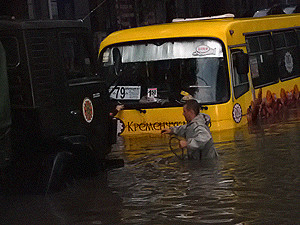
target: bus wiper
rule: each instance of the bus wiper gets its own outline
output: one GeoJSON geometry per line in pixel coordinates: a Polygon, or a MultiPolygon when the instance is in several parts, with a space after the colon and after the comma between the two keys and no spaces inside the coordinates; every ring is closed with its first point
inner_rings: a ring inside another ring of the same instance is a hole
{"type": "Polygon", "coordinates": [[[154,97],[143,96],[139,101],[139,103],[143,104],[158,103],[162,105],[164,105],[166,103],[170,101],[167,99],[162,99],[154,97]]]}
{"type": "Polygon", "coordinates": [[[109,93],[109,97],[110,96],[112,92],[116,89],[119,83],[118,81],[120,80],[120,77],[118,77],[112,82],[111,83],[108,87],[109,88],[112,86],[114,86],[109,93]]]}
{"type": "Polygon", "coordinates": [[[146,112],[146,110],[140,109],[135,109],[141,113],[145,114],[146,112]]]}

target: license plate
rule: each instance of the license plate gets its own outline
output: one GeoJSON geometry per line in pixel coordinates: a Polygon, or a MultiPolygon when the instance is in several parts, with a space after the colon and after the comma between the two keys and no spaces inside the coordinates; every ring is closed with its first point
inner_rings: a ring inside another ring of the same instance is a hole
{"type": "MultiPolygon", "coordinates": [[[[111,98],[119,100],[140,100],[141,86],[116,86],[112,93],[110,95],[111,98]]],[[[115,86],[111,86],[109,90],[111,93],[111,91],[114,87],[115,86]]]]}

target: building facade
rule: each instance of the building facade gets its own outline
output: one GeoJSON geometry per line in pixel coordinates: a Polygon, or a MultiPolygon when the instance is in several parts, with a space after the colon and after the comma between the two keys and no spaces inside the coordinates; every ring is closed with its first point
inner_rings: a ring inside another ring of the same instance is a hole
{"type": "Polygon", "coordinates": [[[145,0],[10,0],[5,7],[0,8],[0,16],[6,18],[11,18],[12,16],[17,19],[68,19],[66,20],[80,19],[89,24],[91,29],[95,34],[98,43],[106,36],[113,31],[140,26],[170,22],[175,18],[186,18],[218,15],[228,13],[233,13],[237,17],[245,17],[252,16],[257,10],[261,9],[268,8],[275,4],[288,4],[293,5],[297,4],[297,0],[213,0],[145,0]]]}

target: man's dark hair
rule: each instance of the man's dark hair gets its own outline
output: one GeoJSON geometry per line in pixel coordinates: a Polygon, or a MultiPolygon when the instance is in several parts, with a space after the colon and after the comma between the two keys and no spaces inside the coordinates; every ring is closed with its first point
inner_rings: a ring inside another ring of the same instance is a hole
{"type": "Polygon", "coordinates": [[[200,111],[200,107],[198,102],[196,100],[193,99],[189,100],[188,100],[183,104],[186,105],[186,109],[191,110],[193,110],[194,111],[196,115],[198,115],[200,111]]]}

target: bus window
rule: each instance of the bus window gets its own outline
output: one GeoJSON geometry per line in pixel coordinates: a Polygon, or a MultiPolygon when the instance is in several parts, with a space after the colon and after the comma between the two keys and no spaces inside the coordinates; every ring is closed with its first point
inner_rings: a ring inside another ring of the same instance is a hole
{"type": "Polygon", "coordinates": [[[17,67],[19,65],[20,61],[19,48],[17,39],[14,37],[1,37],[1,39],[0,39],[6,52],[7,66],[11,68],[13,67],[17,67]]]}
{"type": "Polygon", "coordinates": [[[182,40],[176,40],[164,40],[134,43],[109,47],[106,49],[101,57],[102,63],[102,74],[106,76],[107,82],[112,84],[111,89],[111,97],[120,101],[128,106],[131,105],[146,104],[150,107],[161,106],[156,103],[163,103],[167,105],[178,105],[182,98],[181,91],[185,91],[194,97],[201,103],[205,104],[225,102],[229,100],[229,87],[227,67],[226,68],[222,46],[218,41],[206,39],[182,40]],[[121,54],[122,69],[117,78],[113,66],[113,48],[118,48],[121,54]],[[116,83],[111,83],[116,80],[116,83]]]}
{"type": "Polygon", "coordinates": [[[247,72],[243,71],[239,71],[238,68],[239,64],[242,64],[241,55],[241,54],[245,53],[242,50],[238,49],[234,49],[232,52],[233,70],[233,81],[234,95],[236,99],[243,95],[245,93],[249,90],[249,83],[248,79],[247,72]]]}
{"type": "Polygon", "coordinates": [[[61,48],[63,59],[63,66],[66,73],[68,79],[73,79],[85,77],[86,75],[91,73],[91,58],[90,58],[86,40],[82,37],[73,33],[61,33],[60,36],[61,48]]]}
{"type": "Polygon", "coordinates": [[[275,49],[276,53],[277,63],[279,70],[279,75],[281,80],[285,80],[299,75],[300,65],[299,47],[297,39],[297,34],[292,30],[288,30],[290,31],[286,31],[274,32],[272,35],[274,42],[275,49]]]}
{"type": "Polygon", "coordinates": [[[251,70],[251,74],[253,82],[254,87],[256,88],[268,85],[274,83],[278,82],[279,78],[278,73],[278,69],[275,65],[276,65],[276,60],[272,45],[271,38],[271,34],[263,34],[261,35],[256,35],[246,36],[246,41],[248,45],[247,47],[248,49],[250,66],[251,70]]]}

